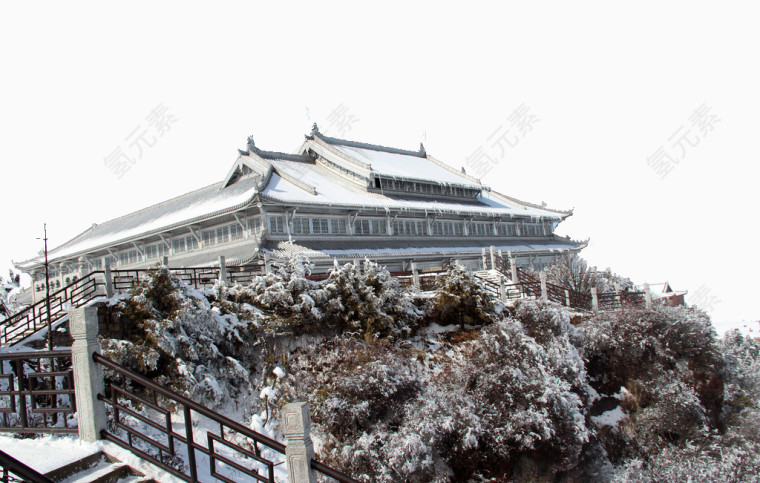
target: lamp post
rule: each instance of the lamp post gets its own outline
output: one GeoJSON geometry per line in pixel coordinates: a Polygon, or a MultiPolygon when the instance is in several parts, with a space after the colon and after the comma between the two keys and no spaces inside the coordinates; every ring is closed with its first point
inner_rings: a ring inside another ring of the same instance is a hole
{"type": "Polygon", "coordinates": [[[47,241],[48,241],[46,229],[46,222],[43,226],[44,235],[43,239],[44,241],[45,269],[46,311],[47,317],[48,339],[48,350],[53,351],[53,338],[51,317],[50,310],[50,292],[49,271],[48,250],[47,241]]]}

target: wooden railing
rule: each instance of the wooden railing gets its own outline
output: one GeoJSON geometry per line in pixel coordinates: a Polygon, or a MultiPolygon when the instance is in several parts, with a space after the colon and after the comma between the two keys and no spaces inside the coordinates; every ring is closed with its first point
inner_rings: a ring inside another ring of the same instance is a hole
{"type": "MultiPolygon", "coordinates": [[[[130,451],[184,481],[198,481],[199,465],[199,455],[205,455],[210,475],[220,481],[233,482],[241,479],[252,479],[267,483],[275,483],[275,467],[284,463],[286,446],[160,385],[145,377],[119,365],[98,353],[93,353],[93,360],[111,372],[114,376],[105,388],[105,393],[97,397],[112,409],[108,413],[113,430],[106,429],[101,432],[101,437],[130,451]],[[238,480],[222,475],[223,470],[238,473],[238,480]],[[170,464],[181,453],[185,458],[184,464],[170,464]],[[144,412],[138,412],[135,407],[142,407],[149,410],[150,417],[144,412]],[[201,418],[206,424],[196,425],[201,418]],[[205,433],[199,439],[197,432],[205,433]]],[[[354,479],[313,459],[310,464],[313,469],[342,483],[355,483],[354,479]]]]}
{"type": "MultiPolygon", "coordinates": [[[[547,300],[569,307],[587,311],[593,310],[593,298],[591,294],[565,288],[547,281],[545,283],[547,300]]],[[[644,305],[644,292],[628,291],[627,292],[603,293],[597,296],[599,310],[620,310],[626,308],[640,307],[644,305]]],[[[541,284],[539,278],[520,267],[516,267],[517,280],[515,285],[519,286],[523,296],[530,298],[539,298],[543,296],[541,284]]],[[[495,269],[506,276],[512,279],[511,263],[507,257],[495,256],[495,269]]]]}
{"type": "Polygon", "coordinates": [[[89,274],[85,277],[74,282],[50,294],[49,301],[44,299],[22,310],[0,324],[0,345],[7,345],[15,343],[39,330],[47,327],[48,321],[52,324],[68,314],[68,308],[79,307],[87,303],[97,296],[105,295],[103,276],[103,272],[97,271],[89,274]]]}
{"type": "Polygon", "coordinates": [[[0,432],[27,433],[77,433],[76,420],[72,417],[76,411],[74,380],[71,368],[71,353],[69,350],[39,351],[19,353],[0,353],[0,432]]]}

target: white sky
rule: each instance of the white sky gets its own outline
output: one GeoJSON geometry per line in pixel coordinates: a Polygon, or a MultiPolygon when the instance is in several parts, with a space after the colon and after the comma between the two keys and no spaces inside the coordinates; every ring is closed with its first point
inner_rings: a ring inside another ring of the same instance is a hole
{"type": "Polygon", "coordinates": [[[11,259],[28,259],[38,251],[43,222],[47,222],[51,247],[64,242],[91,225],[221,180],[252,133],[260,148],[293,152],[316,120],[327,134],[413,150],[423,141],[428,153],[459,168],[481,147],[497,162],[484,178],[487,184],[509,195],[563,209],[575,207],[575,215],[560,225],[560,233],[592,240],[583,255],[595,266],[612,268],[640,283],[669,280],[676,289],[688,289],[709,308],[719,329],[758,323],[755,276],[760,269],[755,247],[756,222],[747,217],[758,204],[757,190],[760,116],[757,13],[750,2],[637,2],[626,7],[616,2],[558,2],[477,3],[391,3],[267,2],[265,6],[228,2],[193,6],[188,2],[130,2],[118,7],[102,2],[15,2],[0,6],[0,158],[5,217],[0,253],[0,273],[5,275],[11,259]],[[177,120],[120,180],[103,162],[161,104],[177,120]],[[510,115],[522,104],[536,120],[529,129],[502,151],[487,138],[497,130],[511,128],[510,115]],[[680,161],[662,180],[646,162],[661,146],[680,161]],[[714,117],[713,129],[701,133],[689,118],[703,103],[714,117]],[[673,134],[688,134],[682,151],[673,134]],[[347,125],[333,121],[341,108],[347,125]]]}

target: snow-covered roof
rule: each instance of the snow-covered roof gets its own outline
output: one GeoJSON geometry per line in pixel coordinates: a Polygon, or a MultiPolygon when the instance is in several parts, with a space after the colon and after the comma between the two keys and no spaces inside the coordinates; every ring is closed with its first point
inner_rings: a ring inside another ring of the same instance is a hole
{"type": "Polygon", "coordinates": [[[283,202],[335,206],[359,206],[384,208],[398,210],[426,210],[431,213],[469,213],[489,216],[542,217],[553,219],[559,219],[565,216],[554,211],[537,208],[520,206],[509,202],[495,193],[483,191],[473,203],[416,199],[403,199],[365,190],[352,183],[341,182],[331,171],[321,165],[280,160],[270,160],[276,171],[298,177],[315,188],[316,194],[307,191],[284,179],[276,173],[272,175],[269,183],[262,191],[262,197],[283,202]]]}
{"type": "Polygon", "coordinates": [[[410,179],[435,181],[441,183],[463,185],[471,185],[477,188],[481,188],[469,180],[453,172],[446,169],[424,157],[377,150],[340,145],[334,145],[335,148],[346,155],[370,165],[372,172],[382,176],[410,179]]]}
{"type": "MultiPolygon", "coordinates": [[[[144,236],[169,229],[174,226],[197,221],[235,210],[248,204],[255,195],[258,178],[253,176],[242,179],[222,189],[222,183],[217,183],[101,224],[96,224],[71,240],[49,252],[49,257],[58,259],[76,255],[104,247],[109,247],[138,236],[144,236]]],[[[18,263],[19,268],[36,260],[18,263]]]]}

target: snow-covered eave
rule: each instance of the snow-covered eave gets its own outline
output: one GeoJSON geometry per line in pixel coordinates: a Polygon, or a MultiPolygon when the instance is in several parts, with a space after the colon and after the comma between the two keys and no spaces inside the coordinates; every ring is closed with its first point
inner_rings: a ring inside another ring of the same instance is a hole
{"type": "Polygon", "coordinates": [[[456,183],[432,180],[423,178],[405,176],[401,176],[385,173],[381,171],[375,171],[373,168],[372,173],[375,177],[384,178],[391,178],[395,180],[398,180],[414,182],[423,182],[429,184],[434,184],[449,187],[457,187],[472,190],[476,190],[481,191],[485,189],[488,190],[486,186],[480,185],[461,183],[456,183]]]}
{"type": "Polygon", "coordinates": [[[573,210],[559,210],[550,208],[521,200],[496,191],[490,191],[491,194],[506,201],[517,205],[525,209],[531,208],[555,214],[561,221],[573,215],[573,210]]]}
{"type": "Polygon", "coordinates": [[[491,191],[491,188],[487,186],[482,184],[481,180],[470,175],[466,173],[458,171],[456,169],[441,161],[431,155],[427,154],[426,157],[427,159],[440,167],[460,177],[465,178],[471,181],[474,184],[472,185],[463,184],[462,186],[469,187],[476,185],[478,189],[483,189],[487,191],[491,191]]]}
{"type": "Polygon", "coordinates": [[[428,214],[456,214],[464,216],[485,216],[493,218],[506,218],[516,220],[528,220],[537,218],[548,221],[559,220],[559,217],[516,212],[498,208],[487,207],[477,210],[464,210],[459,207],[444,208],[432,207],[428,208],[418,207],[412,207],[400,205],[364,205],[352,203],[344,203],[336,202],[291,200],[269,196],[265,194],[261,194],[261,199],[270,203],[302,208],[307,208],[314,205],[345,209],[351,211],[365,211],[374,210],[380,212],[386,213],[390,210],[394,210],[404,212],[418,212],[428,214]]]}
{"type": "MultiPolygon", "coordinates": [[[[482,248],[464,247],[459,247],[454,245],[450,247],[423,247],[412,249],[385,249],[381,248],[373,249],[345,249],[331,250],[324,252],[318,250],[310,251],[308,255],[310,259],[331,259],[337,256],[344,257],[361,257],[369,255],[376,257],[402,257],[406,258],[410,256],[437,256],[443,253],[478,255],[482,254],[482,248]]],[[[511,253],[515,255],[529,255],[533,256],[554,255],[560,253],[581,251],[582,247],[553,248],[511,248],[505,245],[504,248],[508,248],[511,253]]],[[[269,248],[262,248],[261,252],[273,253],[273,250],[269,248]]]]}
{"type": "MultiPolygon", "coordinates": [[[[116,240],[98,245],[59,257],[55,257],[55,252],[64,248],[72,243],[69,242],[49,252],[48,257],[49,263],[70,260],[77,260],[81,257],[91,253],[106,250],[111,247],[129,243],[136,242],[143,239],[210,219],[232,213],[248,207],[254,203],[259,195],[259,191],[255,191],[253,195],[246,201],[233,206],[232,207],[171,224],[132,236],[116,240]]],[[[29,273],[33,269],[44,265],[44,256],[39,256],[35,258],[13,264],[17,269],[29,273]]]]}

